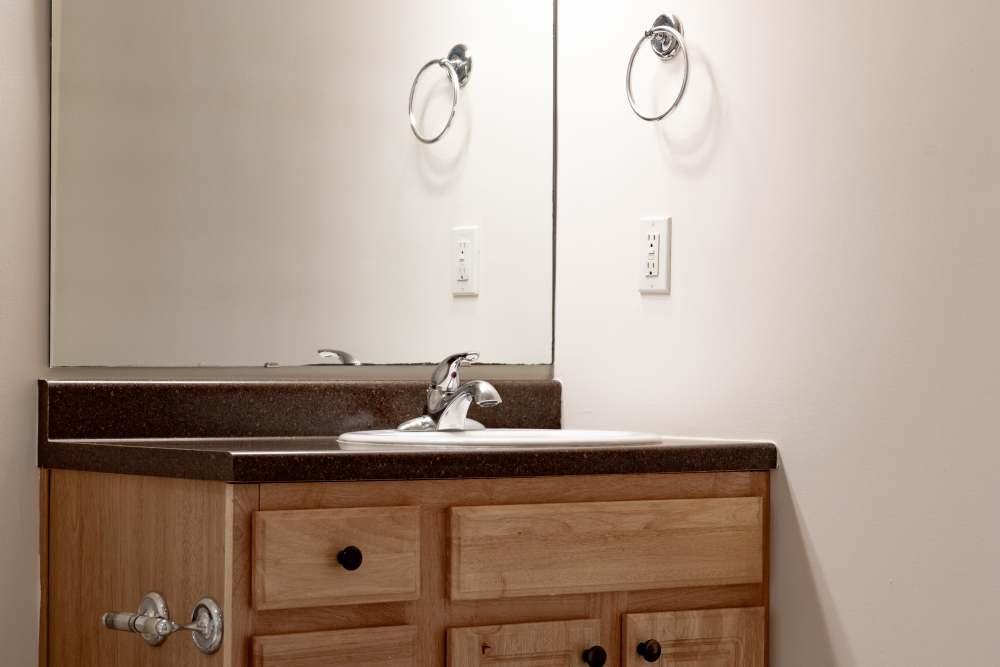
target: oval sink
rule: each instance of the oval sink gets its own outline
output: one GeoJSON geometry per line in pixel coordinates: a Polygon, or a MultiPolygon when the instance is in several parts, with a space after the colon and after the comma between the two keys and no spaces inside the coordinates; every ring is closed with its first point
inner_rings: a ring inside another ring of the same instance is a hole
{"type": "Polygon", "coordinates": [[[337,440],[342,449],[363,450],[410,448],[459,449],[472,448],[541,448],[629,446],[660,444],[663,438],[654,434],[614,431],[543,429],[486,429],[465,431],[411,431],[383,430],[352,432],[341,435],[337,440]]]}

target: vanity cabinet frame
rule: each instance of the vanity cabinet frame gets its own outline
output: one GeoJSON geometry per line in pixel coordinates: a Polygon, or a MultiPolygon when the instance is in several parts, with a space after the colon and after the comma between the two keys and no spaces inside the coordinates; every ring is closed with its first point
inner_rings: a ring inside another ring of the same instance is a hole
{"type": "MultiPolygon", "coordinates": [[[[42,603],[40,665],[147,665],[243,667],[253,664],[253,645],[274,636],[370,628],[416,627],[416,666],[444,667],[449,629],[589,619],[600,621],[600,643],[610,656],[607,665],[620,664],[623,619],[630,614],[716,609],[762,608],[766,620],[768,606],[770,495],[768,471],[429,480],[245,484],[61,470],[42,470],[42,603]],[[488,599],[457,599],[451,588],[453,508],[704,499],[759,499],[761,516],[760,575],[738,583],[685,585],[637,590],[607,590],[522,597],[493,596],[488,599]],[[419,512],[419,595],[418,599],[294,608],[256,609],[253,602],[255,512],[378,507],[413,507],[419,512]],[[199,653],[185,633],[168,639],[161,647],[148,647],[138,636],[102,629],[97,621],[104,611],[133,611],[141,596],[152,589],[164,595],[175,619],[185,618],[196,599],[212,595],[223,608],[226,626],[223,647],[212,657],[199,653]]],[[[767,652],[767,625],[765,621],[762,651],[767,652]]]]}

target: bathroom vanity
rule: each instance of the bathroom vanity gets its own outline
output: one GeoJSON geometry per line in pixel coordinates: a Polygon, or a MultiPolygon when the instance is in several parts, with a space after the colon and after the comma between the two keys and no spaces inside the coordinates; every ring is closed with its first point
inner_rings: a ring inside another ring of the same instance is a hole
{"type": "MultiPolygon", "coordinates": [[[[49,667],[761,667],[767,663],[769,472],[777,463],[772,444],[635,437],[561,430],[560,385],[551,378],[554,342],[557,2],[295,2],[294,11],[275,11],[275,3],[245,0],[237,13],[212,3],[55,0],[52,11],[51,365],[100,369],[98,375],[266,378],[257,382],[41,381],[38,460],[41,469],[41,664],[49,667]],[[484,354],[455,353],[434,369],[431,382],[348,382],[365,374],[426,378],[415,373],[447,351],[475,344],[484,354]],[[459,382],[458,366],[478,360],[480,374],[536,379],[459,382]],[[407,37],[387,40],[387,25],[407,37]]],[[[669,307],[669,210],[639,222],[635,256],[609,268],[650,298],[649,310],[669,307]]],[[[684,64],[679,103],[688,81],[687,45],[679,18],[642,16],[653,21],[622,70],[628,95],[594,89],[639,112],[656,80],[632,66],[638,55],[684,64]]],[[[624,417],[600,413],[608,428],[624,417]]]]}
{"type": "MultiPolygon", "coordinates": [[[[769,471],[777,461],[773,444],[668,440],[658,445],[574,448],[346,451],[327,433],[391,425],[419,410],[425,384],[412,382],[182,383],[41,382],[40,390],[43,533],[42,665],[392,666],[707,665],[759,666],[767,663],[769,471]],[[176,628],[155,647],[133,632],[111,630],[101,623],[106,612],[135,613],[144,594],[158,592],[177,625],[189,623],[194,604],[207,597],[217,602],[224,621],[217,651],[205,654],[189,639],[193,632],[176,628]]],[[[559,428],[559,385],[555,382],[495,383],[505,399],[503,406],[474,414],[488,426],[559,428]]]]}

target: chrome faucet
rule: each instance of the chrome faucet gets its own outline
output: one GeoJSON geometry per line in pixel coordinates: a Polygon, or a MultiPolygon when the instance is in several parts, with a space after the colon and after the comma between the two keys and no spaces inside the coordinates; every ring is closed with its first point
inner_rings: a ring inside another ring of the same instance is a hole
{"type": "Polygon", "coordinates": [[[451,355],[440,362],[433,372],[430,384],[428,388],[424,415],[407,421],[399,426],[397,430],[412,431],[451,430],[478,430],[484,428],[482,424],[467,417],[467,412],[473,401],[481,407],[494,407],[502,402],[499,392],[488,382],[477,380],[461,384],[459,368],[464,364],[476,361],[479,357],[478,353],[465,352],[451,355]]]}

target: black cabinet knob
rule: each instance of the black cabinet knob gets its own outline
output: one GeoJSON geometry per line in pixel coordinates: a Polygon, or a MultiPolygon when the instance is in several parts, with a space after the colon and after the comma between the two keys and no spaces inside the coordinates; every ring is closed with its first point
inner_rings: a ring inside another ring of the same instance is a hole
{"type": "Polygon", "coordinates": [[[349,546],[339,551],[336,557],[339,564],[345,569],[349,571],[354,571],[361,567],[363,560],[363,555],[361,550],[354,546],[349,546]]]}
{"type": "Polygon", "coordinates": [[[661,656],[662,651],[661,646],[655,639],[651,639],[639,644],[636,652],[648,662],[656,662],[661,656]]]}
{"type": "Polygon", "coordinates": [[[603,667],[607,660],[607,654],[604,648],[599,645],[597,645],[584,650],[582,654],[582,660],[589,667],[603,667]]]}

